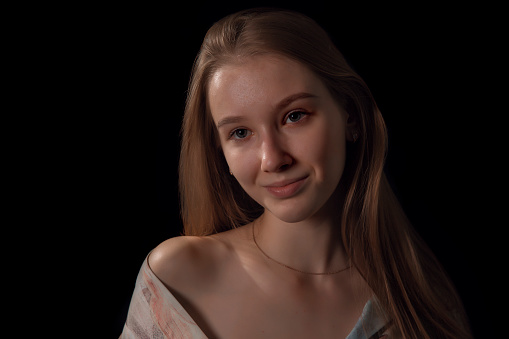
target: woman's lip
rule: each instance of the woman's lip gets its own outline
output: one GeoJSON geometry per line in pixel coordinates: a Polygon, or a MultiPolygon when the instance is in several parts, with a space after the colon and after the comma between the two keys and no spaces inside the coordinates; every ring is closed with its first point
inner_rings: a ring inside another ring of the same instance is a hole
{"type": "Polygon", "coordinates": [[[304,179],[307,178],[307,175],[296,179],[290,179],[284,180],[267,185],[264,185],[264,187],[283,187],[291,184],[304,179]]]}
{"type": "Polygon", "coordinates": [[[292,179],[274,183],[268,186],[265,186],[268,192],[278,198],[287,198],[292,196],[297,193],[298,190],[302,187],[308,177],[306,176],[298,179],[292,179]]]}

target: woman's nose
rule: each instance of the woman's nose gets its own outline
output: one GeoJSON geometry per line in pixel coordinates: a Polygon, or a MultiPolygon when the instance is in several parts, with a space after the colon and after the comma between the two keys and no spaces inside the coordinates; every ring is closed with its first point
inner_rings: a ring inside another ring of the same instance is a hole
{"type": "Polygon", "coordinates": [[[262,142],[261,151],[261,170],[264,172],[280,172],[287,169],[294,163],[294,160],[290,154],[285,150],[286,148],[282,142],[275,136],[266,136],[262,142]]]}

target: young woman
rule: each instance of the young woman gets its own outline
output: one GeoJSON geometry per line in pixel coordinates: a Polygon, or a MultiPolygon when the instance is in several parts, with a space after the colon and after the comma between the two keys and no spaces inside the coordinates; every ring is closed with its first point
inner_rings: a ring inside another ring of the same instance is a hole
{"type": "Polygon", "coordinates": [[[471,338],[463,308],[454,288],[434,256],[413,230],[391,190],[383,173],[387,136],[383,119],[366,84],[347,64],[324,31],[310,18],[290,11],[257,9],[233,14],[216,23],[207,33],[194,66],[183,123],[180,175],[181,208],[186,236],[169,239],[152,251],[140,271],[122,338],[401,338],[471,338]]]}

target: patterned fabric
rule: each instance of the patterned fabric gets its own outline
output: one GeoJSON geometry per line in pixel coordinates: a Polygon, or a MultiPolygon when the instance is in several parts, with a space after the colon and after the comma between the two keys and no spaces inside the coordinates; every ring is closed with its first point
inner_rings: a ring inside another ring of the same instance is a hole
{"type": "Polygon", "coordinates": [[[388,323],[385,318],[380,312],[379,309],[373,301],[369,300],[366,304],[360,317],[357,323],[346,339],[379,339],[386,338],[389,333],[390,322],[388,323]]]}
{"type": "MultiPolygon", "coordinates": [[[[150,339],[154,338],[161,339],[171,338],[200,339],[206,339],[207,337],[178,301],[155,275],[149,267],[147,256],[139,272],[130,305],[126,322],[120,339],[150,339]]],[[[387,322],[371,299],[366,304],[361,316],[353,329],[346,339],[370,339],[385,338],[387,326],[387,322]]]]}
{"type": "Polygon", "coordinates": [[[123,339],[176,338],[193,338],[200,339],[207,338],[195,322],[177,300],[151,270],[148,264],[148,256],[144,262],[139,273],[131,301],[126,322],[121,337],[123,339]]]}

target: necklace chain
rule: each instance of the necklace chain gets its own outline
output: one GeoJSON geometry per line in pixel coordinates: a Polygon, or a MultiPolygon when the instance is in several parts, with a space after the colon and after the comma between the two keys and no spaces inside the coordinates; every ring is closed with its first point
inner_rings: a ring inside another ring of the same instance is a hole
{"type": "Polygon", "coordinates": [[[265,257],[278,264],[291,270],[305,274],[312,275],[330,275],[340,273],[347,270],[351,268],[351,264],[346,267],[336,271],[326,272],[309,272],[300,270],[289,266],[276,260],[263,251],[256,240],[254,229],[254,224],[253,222],[252,229],[252,233],[254,242],[256,246],[259,250],[265,257]]]}

